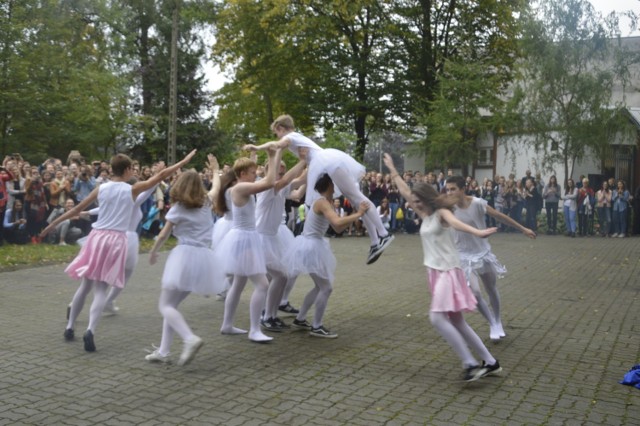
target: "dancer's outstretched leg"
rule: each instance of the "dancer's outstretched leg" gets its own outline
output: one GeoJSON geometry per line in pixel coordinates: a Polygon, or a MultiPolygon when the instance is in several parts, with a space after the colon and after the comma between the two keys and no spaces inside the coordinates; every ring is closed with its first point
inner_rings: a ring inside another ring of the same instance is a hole
{"type": "MultiPolygon", "coordinates": [[[[273,338],[262,333],[260,326],[260,320],[261,312],[265,305],[269,284],[265,274],[259,274],[249,277],[254,285],[254,291],[251,297],[250,306],[250,323],[249,340],[260,343],[271,341],[273,338]]],[[[226,308],[225,310],[225,318],[226,316],[226,308]]]]}
{"type": "Polygon", "coordinates": [[[246,284],[248,277],[244,276],[234,276],[232,285],[227,294],[225,301],[225,306],[223,318],[223,323],[221,327],[221,334],[243,334],[247,333],[247,330],[234,327],[233,323],[237,307],[243,290],[246,284]]]}
{"type": "Polygon", "coordinates": [[[506,335],[501,320],[501,304],[500,297],[497,285],[497,277],[494,271],[486,272],[480,275],[480,279],[481,279],[490,301],[494,323],[492,330],[492,336],[494,333],[500,338],[505,337],[506,335]]]}
{"type": "Polygon", "coordinates": [[[438,332],[449,344],[462,362],[463,368],[477,367],[479,364],[470,351],[464,338],[458,329],[453,324],[450,317],[451,313],[443,312],[429,312],[430,320],[432,324],[438,332]]]}
{"type": "Polygon", "coordinates": [[[477,308],[480,313],[486,318],[489,324],[490,328],[490,338],[493,340],[499,340],[500,336],[495,329],[495,321],[492,313],[483,297],[479,284],[479,280],[477,274],[474,272],[472,272],[469,277],[469,285],[477,301],[477,308]]]}

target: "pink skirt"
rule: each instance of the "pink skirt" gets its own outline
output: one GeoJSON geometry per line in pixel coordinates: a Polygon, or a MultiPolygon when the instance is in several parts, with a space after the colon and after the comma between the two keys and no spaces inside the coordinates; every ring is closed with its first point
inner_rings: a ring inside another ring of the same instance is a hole
{"type": "Polygon", "coordinates": [[[101,281],[118,288],[124,288],[125,282],[125,266],[127,255],[127,240],[126,233],[117,231],[107,230],[94,230],[90,232],[87,239],[76,258],[69,264],[65,271],[72,279],[80,279],[85,278],[97,281],[101,281]]]}
{"type": "Polygon", "coordinates": [[[429,282],[432,299],[430,310],[432,312],[467,312],[475,310],[477,301],[471,290],[467,284],[464,272],[461,268],[455,268],[445,271],[438,270],[427,267],[427,277],[429,282]]]}

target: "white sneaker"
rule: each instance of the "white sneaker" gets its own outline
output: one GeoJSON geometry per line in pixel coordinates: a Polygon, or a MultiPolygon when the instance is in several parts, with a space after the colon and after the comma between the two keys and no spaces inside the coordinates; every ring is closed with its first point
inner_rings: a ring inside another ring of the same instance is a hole
{"type": "Polygon", "coordinates": [[[618,237],[621,238],[625,238],[625,234],[619,234],[618,237]]]}
{"type": "Polygon", "coordinates": [[[145,360],[152,363],[169,363],[170,361],[169,356],[170,354],[165,355],[161,355],[158,348],[151,353],[145,356],[145,360]]]}
{"type": "Polygon", "coordinates": [[[185,340],[182,353],[181,354],[178,363],[179,366],[183,366],[191,362],[195,356],[198,351],[204,343],[200,337],[194,335],[191,339],[185,340]]]}
{"type": "Polygon", "coordinates": [[[618,237],[618,233],[615,233],[610,236],[614,238],[617,237],[618,237]]]}
{"type": "Polygon", "coordinates": [[[116,306],[112,303],[106,303],[103,309],[104,314],[105,313],[111,315],[115,315],[118,313],[119,309],[120,308],[116,306]]]}

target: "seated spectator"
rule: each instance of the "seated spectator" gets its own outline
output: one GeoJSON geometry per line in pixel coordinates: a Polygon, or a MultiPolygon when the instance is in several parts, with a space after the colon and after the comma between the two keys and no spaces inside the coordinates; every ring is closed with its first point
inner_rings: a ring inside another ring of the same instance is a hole
{"type": "Polygon", "coordinates": [[[377,207],[377,211],[386,230],[390,230],[391,214],[391,210],[389,204],[388,198],[383,198],[380,205],[377,207]]]}
{"type": "Polygon", "coordinates": [[[27,221],[23,206],[23,203],[21,199],[15,199],[12,208],[6,210],[3,226],[4,228],[4,235],[7,242],[14,244],[27,244],[29,240],[29,237],[27,229],[27,221]]]}
{"type": "MultiPolygon", "coordinates": [[[[63,246],[69,244],[74,244],[79,239],[85,235],[82,230],[81,221],[87,222],[88,221],[78,216],[76,217],[62,222],[56,227],[55,231],[50,233],[47,237],[52,244],[58,244],[63,246]]],[[[47,223],[53,222],[57,217],[74,208],[75,204],[74,200],[70,198],[66,200],[64,208],[58,207],[53,210],[47,219],[47,223]]]]}
{"type": "MultiPolygon", "coordinates": [[[[333,206],[334,210],[339,217],[343,217],[345,216],[345,212],[341,205],[341,201],[340,198],[334,198],[333,202],[333,206]]],[[[327,231],[327,236],[332,237],[342,237],[345,231],[343,230],[342,232],[338,233],[330,226],[328,230],[327,231]]]]}

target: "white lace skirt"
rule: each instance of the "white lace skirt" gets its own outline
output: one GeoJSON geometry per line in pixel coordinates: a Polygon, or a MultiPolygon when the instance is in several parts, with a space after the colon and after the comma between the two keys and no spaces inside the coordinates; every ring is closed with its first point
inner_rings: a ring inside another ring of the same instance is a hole
{"type": "Polygon", "coordinates": [[[304,274],[315,274],[333,283],[334,282],[336,266],[336,259],[331,249],[328,238],[312,238],[300,235],[295,238],[293,245],[286,251],[285,260],[285,265],[289,271],[291,276],[296,276],[304,274]]]}

